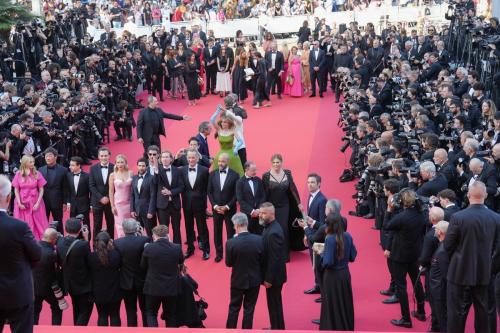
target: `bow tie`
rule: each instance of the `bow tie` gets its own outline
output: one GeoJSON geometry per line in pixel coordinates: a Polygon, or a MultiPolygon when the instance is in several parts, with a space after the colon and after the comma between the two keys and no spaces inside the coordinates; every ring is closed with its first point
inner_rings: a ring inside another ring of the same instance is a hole
{"type": "Polygon", "coordinates": [[[254,179],[254,177],[246,177],[248,181],[253,181],[254,179]]]}
{"type": "Polygon", "coordinates": [[[82,174],[80,173],[76,173],[78,174],[73,174],[74,177],[78,177],[82,174]]]}
{"type": "Polygon", "coordinates": [[[144,175],[139,175],[139,179],[143,179],[144,177],[144,175]]]}
{"type": "Polygon", "coordinates": [[[218,172],[226,174],[227,172],[227,170],[223,169],[225,170],[221,170],[218,172]]]}
{"type": "Polygon", "coordinates": [[[166,172],[170,172],[171,170],[171,168],[166,168],[165,170],[166,172]]]}
{"type": "Polygon", "coordinates": [[[189,172],[196,172],[196,168],[189,168],[189,172]]]}
{"type": "Polygon", "coordinates": [[[100,168],[103,169],[108,169],[108,165],[105,166],[101,165],[100,168]]]}

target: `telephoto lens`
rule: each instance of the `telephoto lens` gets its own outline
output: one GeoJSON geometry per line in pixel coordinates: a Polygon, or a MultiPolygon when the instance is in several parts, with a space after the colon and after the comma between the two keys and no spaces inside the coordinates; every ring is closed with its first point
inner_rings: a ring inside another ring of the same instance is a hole
{"type": "Polygon", "coordinates": [[[52,288],[53,292],[55,297],[58,302],[59,308],[62,310],[66,310],[68,307],[68,305],[64,297],[64,295],[61,289],[57,283],[54,283],[51,288],[52,288]]]}

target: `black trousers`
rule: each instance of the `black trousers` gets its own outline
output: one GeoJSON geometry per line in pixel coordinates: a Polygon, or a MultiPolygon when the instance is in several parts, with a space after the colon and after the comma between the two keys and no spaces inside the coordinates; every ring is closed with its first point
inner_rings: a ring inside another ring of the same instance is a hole
{"type": "Polygon", "coordinates": [[[8,322],[12,333],[33,333],[33,322],[34,318],[33,313],[33,305],[31,303],[23,307],[10,309],[0,309],[0,332],[3,332],[4,325],[8,322]]]}
{"type": "Polygon", "coordinates": [[[214,242],[216,250],[216,255],[222,257],[223,257],[223,225],[225,222],[227,240],[231,239],[234,236],[235,232],[233,224],[231,220],[232,216],[236,213],[236,208],[227,212],[226,214],[222,215],[214,211],[213,213],[214,231],[214,242]]]}
{"type": "Polygon", "coordinates": [[[146,232],[146,233],[150,238],[152,235],[152,230],[156,225],[156,217],[154,214],[153,217],[150,219],[146,217],[148,216],[137,216],[136,219],[139,222],[146,232]]]}
{"type": "Polygon", "coordinates": [[[398,262],[391,260],[391,273],[395,280],[396,294],[399,300],[402,318],[407,321],[411,321],[409,304],[407,290],[406,276],[409,275],[413,285],[417,303],[417,311],[420,313],[425,313],[424,304],[424,291],[420,280],[417,280],[418,272],[418,266],[417,262],[411,263],[404,263],[398,262]]]}
{"type": "Polygon", "coordinates": [[[172,224],[173,238],[173,242],[177,244],[182,244],[181,234],[180,230],[181,218],[181,214],[180,210],[174,208],[169,205],[166,209],[158,209],[158,216],[160,224],[165,225],[170,228],[170,224],[172,224]]]}
{"type": "Polygon", "coordinates": [[[90,293],[79,295],[69,295],[71,296],[73,312],[73,320],[74,326],[87,326],[92,313],[93,308],[93,304],[90,298],[90,293]]]}
{"type": "Polygon", "coordinates": [[[51,200],[48,198],[44,198],[44,202],[46,210],[46,215],[48,220],[51,214],[52,215],[53,221],[58,221],[57,230],[59,233],[64,234],[63,219],[63,203],[61,202],[53,202],[56,200],[51,200]]]}
{"type": "Polygon", "coordinates": [[[96,303],[96,306],[98,314],[98,326],[121,326],[120,311],[120,307],[121,301],[115,301],[117,302],[101,303],[96,303]]]}
{"type": "Polygon", "coordinates": [[[146,305],[147,311],[148,327],[158,327],[158,321],[157,319],[158,315],[158,311],[161,304],[163,307],[164,313],[166,317],[166,327],[178,327],[177,323],[176,314],[177,296],[167,296],[163,297],[146,295],[146,305]]]}
{"type": "Polygon", "coordinates": [[[282,87],[281,78],[278,71],[277,70],[267,71],[266,90],[266,92],[269,97],[270,94],[272,90],[273,93],[277,92],[277,95],[281,95],[282,91],[282,87]]]}
{"type": "Polygon", "coordinates": [[[94,240],[97,235],[102,229],[103,221],[104,217],[106,224],[106,229],[112,239],[114,238],[114,216],[111,209],[111,205],[109,203],[106,205],[102,205],[99,207],[93,207],[92,213],[93,211],[94,233],[94,240]]]}
{"type": "Polygon", "coordinates": [[[50,305],[52,318],[51,322],[53,326],[60,326],[62,322],[62,311],[59,307],[57,300],[52,293],[45,296],[35,296],[34,307],[34,324],[38,326],[40,313],[42,309],[44,300],[50,305]]]}
{"type": "Polygon", "coordinates": [[[316,95],[316,82],[317,82],[320,95],[322,92],[322,82],[321,71],[317,71],[311,70],[310,73],[311,84],[312,90],[312,95],[316,95]]]}
{"type": "Polygon", "coordinates": [[[156,96],[157,91],[161,100],[162,98],[163,100],[163,75],[154,74],[156,75],[156,79],[153,79],[152,77],[152,95],[155,96],[156,96]]]}
{"type": "Polygon", "coordinates": [[[267,304],[270,320],[271,325],[271,329],[276,330],[284,330],[285,328],[284,317],[283,313],[282,296],[281,294],[282,290],[282,284],[278,285],[273,285],[269,288],[266,289],[267,304]]]}
{"type": "Polygon", "coordinates": [[[474,307],[475,332],[489,332],[488,309],[488,286],[464,286],[448,281],[447,286],[447,323],[448,333],[465,332],[465,326],[470,307],[466,305],[468,296],[469,298],[470,296],[474,307]]]}
{"type": "Polygon", "coordinates": [[[194,212],[190,210],[184,209],[184,216],[186,232],[188,249],[190,251],[194,251],[195,248],[193,244],[195,240],[194,223],[195,219],[198,233],[198,239],[201,244],[203,252],[210,253],[209,235],[206,220],[206,211],[198,212],[194,212]]]}
{"type": "Polygon", "coordinates": [[[121,122],[119,121],[115,121],[114,123],[114,127],[115,131],[119,138],[120,137],[127,138],[131,138],[132,136],[132,125],[131,121],[125,121],[121,122]]]}
{"type": "Polygon", "coordinates": [[[247,155],[246,148],[242,148],[238,150],[238,154],[240,158],[243,167],[244,169],[245,164],[247,161],[247,155]]]}
{"type": "Polygon", "coordinates": [[[207,66],[205,67],[206,71],[206,93],[212,92],[213,93],[215,92],[216,86],[217,64],[213,64],[215,65],[207,66]]]}
{"type": "Polygon", "coordinates": [[[145,301],[145,297],[141,290],[134,290],[136,289],[128,290],[123,290],[122,288],[122,293],[126,311],[127,319],[127,327],[138,327],[137,310],[137,303],[139,303],[139,307],[141,311],[143,326],[147,328],[147,314],[145,301]]]}
{"type": "Polygon", "coordinates": [[[441,289],[436,287],[434,290],[431,286],[429,294],[429,301],[431,308],[431,327],[433,331],[447,332],[447,321],[446,298],[441,297],[443,293],[441,289]]]}
{"type": "Polygon", "coordinates": [[[229,310],[227,319],[226,328],[237,328],[238,318],[242,303],[243,305],[243,314],[242,329],[252,329],[253,323],[254,312],[259,293],[260,286],[256,286],[248,289],[243,289],[231,288],[230,293],[230,299],[229,310]]]}
{"type": "Polygon", "coordinates": [[[266,90],[266,80],[262,79],[258,79],[256,85],[256,87],[253,101],[253,105],[257,104],[257,103],[261,104],[264,100],[270,101],[269,95],[267,91],[266,90]]]}
{"type": "Polygon", "coordinates": [[[148,159],[148,154],[147,156],[149,146],[153,145],[157,146],[160,150],[161,152],[161,143],[160,138],[158,134],[153,134],[150,140],[144,140],[143,145],[144,150],[144,154],[143,154],[146,159],[148,159]]]}

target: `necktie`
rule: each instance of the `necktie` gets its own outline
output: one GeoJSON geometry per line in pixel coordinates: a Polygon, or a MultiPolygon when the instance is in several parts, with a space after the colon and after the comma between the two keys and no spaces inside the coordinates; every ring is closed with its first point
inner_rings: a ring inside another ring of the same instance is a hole
{"type": "Polygon", "coordinates": [[[195,172],[196,170],[196,168],[189,168],[189,172],[195,172]]]}

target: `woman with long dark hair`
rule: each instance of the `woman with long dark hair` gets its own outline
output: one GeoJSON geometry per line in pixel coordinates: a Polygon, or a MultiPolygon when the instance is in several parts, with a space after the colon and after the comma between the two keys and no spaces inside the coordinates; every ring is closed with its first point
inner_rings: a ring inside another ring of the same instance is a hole
{"type": "Polygon", "coordinates": [[[201,94],[199,82],[198,83],[199,77],[200,69],[197,62],[195,53],[191,53],[186,63],[186,77],[185,77],[188,94],[188,101],[189,99],[188,105],[192,106],[196,105],[196,101],[201,98],[201,94]]]}
{"type": "Polygon", "coordinates": [[[344,232],[343,219],[341,215],[337,213],[331,213],[326,218],[325,222],[327,226],[325,231],[326,235],[324,249],[321,255],[321,266],[324,271],[321,297],[322,297],[320,321],[320,330],[333,330],[350,331],[354,330],[354,311],[351,278],[348,266],[349,262],[354,262],[357,255],[357,251],[353,241],[352,237],[348,232],[344,232]]]}
{"type": "Polygon", "coordinates": [[[106,231],[102,231],[96,236],[94,250],[89,257],[89,265],[91,273],[92,285],[92,291],[98,314],[98,326],[121,326],[120,313],[121,294],[120,291],[120,276],[121,258],[119,253],[114,247],[110,236],[106,231]]]}

